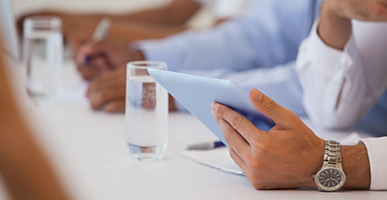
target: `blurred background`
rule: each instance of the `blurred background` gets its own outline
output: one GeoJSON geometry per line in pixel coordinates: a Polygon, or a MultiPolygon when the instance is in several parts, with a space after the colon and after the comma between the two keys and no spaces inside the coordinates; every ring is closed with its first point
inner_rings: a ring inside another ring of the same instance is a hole
{"type": "MultiPolygon", "coordinates": [[[[17,18],[23,14],[31,12],[40,10],[53,9],[57,9],[62,11],[81,12],[85,14],[89,12],[108,12],[120,13],[134,11],[138,11],[143,9],[160,7],[168,4],[172,0],[64,0],[19,0],[13,0],[14,12],[17,18]]],[[[187,23],[190,28],[205,28],[210,26],[214,21],[213,17],[210,13],[208,8],[204,8],[199,12],[187,23]]]]}
{"type": "MultiPolygon", "coordinates": [[[[118,14],[139,11],[145,9],[161,7],[172,1],[170,0],[11,0],[15,20],[22,16],[36,11],[53,10],[59,10],[65,12],[81,13],[84,14],[96,12],[103,13],[109,13],[118,14]]],[[[70,159],[63,155],[64,153],[59,151],[54,151],[51,149],[69,149],[70,152],[72,147],[57,148],[59,141],[67,141],[64,133],[63,137],[55,141],[51,135],[50,131],[53,130],[54,125],[47,123],[41,117],[36,117],[34,116],[31,124],[38,124],[43,126],[36,128],[37,130],[39,140],[43,145],[46,150],[50,149],[49,154],[50,159],[54,160],[55,167],[59,169],[62,178],[65,179],[64,182],[80,182],[79,180],[73,181],[66,180],[66,177],[78,177],[78,175],[74,175],[72,171],[68,172],[63,172],[65,168],[71,168],[71,166],[67,164],[70,159]]],[[[187,26],[194,29],[200,29],[209,27],[215,22],[214,18],[211,14],[210,9],[205,7],[188,21],[187,26]]],[[[2,180],[1,171],[0,173],[0,200],[6,200],[11,198],[7,194],[6,188],[2,180]]],[[[69,187],[77,193],[83,193],[76,190],[82,190],[77,188],[78,184],[73,184],[69,187]]],[[[25,110],[27,114],[32,113],[38,115],[37,109],[33,111],[29,108],[25,110]]],[[[22,47],[23,40],[19,37],[19,46],[22,47]]],[[[67,143],[74,147],[73,141],[67,143]]],[[[51,114],[45,117],[52,117],[51,114]]],[[[19,83],[18,85],[22,86],[23,84],[19,83]]],[[[113,118],[118,118],[117,116],[113,116],[113,118]]],[[[18,36],[22,36],[20,32],[18,36]]],[[[83,195],[75,195],[79,197],[83,195]]],[[[119,124],[121,121],[117,120],[119,124]]],[[[63,114],[58,114],[59,116],[63,114]]]]}

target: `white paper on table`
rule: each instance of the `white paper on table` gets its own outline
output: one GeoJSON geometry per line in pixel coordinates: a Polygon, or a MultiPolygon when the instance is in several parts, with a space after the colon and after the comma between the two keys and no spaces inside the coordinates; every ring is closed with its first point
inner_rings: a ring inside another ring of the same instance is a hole
{"type": "Polygon", "coordinates": [[[228,148],[226,147],[220,147],[222,148],[217,148],[209,150],[185,150],[181,152],[181,155],[191,160],[196,162],[213,168],[218,169],[225,172],[234,174],[243,175],[243,171],[239,168],[232,159],[229,154],[228,148]]]}

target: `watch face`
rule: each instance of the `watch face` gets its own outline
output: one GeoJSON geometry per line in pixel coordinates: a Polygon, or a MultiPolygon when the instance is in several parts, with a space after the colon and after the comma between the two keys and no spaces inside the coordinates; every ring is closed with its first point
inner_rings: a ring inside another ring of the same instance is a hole
{"type": "Polygon", "coordinates": [[[345,182],[345,175],[339,170],[335,168],[327,168],[322,170],[317,174],[316,179],[317,180],[315,180],[320,189],[326,191],[333,191],[337,190],[341,188],[345,182]]]}

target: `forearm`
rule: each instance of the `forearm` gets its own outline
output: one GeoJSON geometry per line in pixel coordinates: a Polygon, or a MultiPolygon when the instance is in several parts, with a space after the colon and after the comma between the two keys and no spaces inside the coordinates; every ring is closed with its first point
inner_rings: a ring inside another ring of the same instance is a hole
{"type": "Polygon", "coordinates": [[[324,43],[333,48],[340,50],[344,50],[345,45],[350,37],[351,36],[352,28],[351,20],[340,17],[335,14],[335,12],[330,4],[325,1],[321,6],[320,21],[318,28],[318,33],[324,43]]]}
{"type": "Polygon", "coordinates": [[[40,199],[44,200],[55,199],[69,199],[66,193],[50,165],[43,153],[29,133],[28,128],[19,125],[23,122],[16,120],[8,124],[20,124],[17,126],[6,128],[2,134],[0,147],[0,168],[6,184],[7,185],[11,195],[15,199],[40,199]]]}
{"type": "Polygon", "coordinates": [[[9,82],[7,82],[7,76],[5,72],[5,66],[1,59],[1,51],[0,54],[0,125],[1,129],[0,134],[0,170],[10,192],[14,199],[69,199],[49,163],[33,138],[17,107],[10,88],[9,82]]]}
{"type": "Polygon", "coordinates": [[[189,19],[199,10],[201,6],[197,2],[193,0],[174,0],[169,4],[160,8],[152,9],[131,13],[121,16],[113,16],[113,19],[121,20],[123,19],[136,20],[151,23],[158,24],[183,25],[189,19]]]}
{"type": "MultiPolygon", "coordinates": [[[[314,124],[323,128],[336,129],[348,129],[354,126],[361,118],[373,105],[377,98],[373,90],[369,84],[370,80],[364,70],[363,59],[360,55],[364,46],[358,46],[357,41],[354,36],[350,36],[349,40],[345,39],[344,50],[339,50],[330,46],[323,40],[322,35],[317,33],[317,27],[322,28],[322,19],[316,21],[309,37],[301,44],[297,61],[297,68],[298,74],[304,93],[304,105],[310,118],[314,124]]],[[[369,34],[374,35],[372,29],[368,29],[369,34]]],[[[354,22],[355,27],[360,25],[354,22]]]]}
{"type": "Polygon", "coordinates": [[[112,27],[109,32],[109,36],[117,38],[127,42],[132,42],[137,40],[154,39],[159,39],[167,37],[178,33],[187,29],[184,25],[178,25],[160,26],[142,22],[136,21],[129,21],[124,22],[118,22],[114,21],[112,24],[112,27]]]}
{"type": "Polygon", "coordinates": [[[343,188],[352,189],[370,189],[371,178],[370,169],[370,164],[369,160],[366,146],[361,142],[359,144],[352,146],[342,146],[342,161],[343,169],[346,174],[347,180],[343,188]]]}

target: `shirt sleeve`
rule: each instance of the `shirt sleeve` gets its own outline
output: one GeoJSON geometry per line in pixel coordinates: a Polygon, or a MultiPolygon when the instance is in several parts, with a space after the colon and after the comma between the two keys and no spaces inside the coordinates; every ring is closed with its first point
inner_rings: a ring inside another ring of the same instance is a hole
{"type": "Polygon", "coordinates": [[[371,182],[370,189],[373,190],[387,190],[387,175],[386,171],[387,167],[387,162],[386,158],[387,152],[386,144],[387,142],[387,137],[382,137],[380,138],[367,138],[362,140],[362,141],[366,146],[368,154],[370,166],[371,174],[371,182]]]}
{"type": "Polygon", "coordinates": [[[264,0],[260,1],[254,1],[243,18],[233,21],[225,23],[213,29],[202,31],[190,31],[161,40],[153,40],[143,41],[138,43],[139,47],[143,52],[147,60],[155,60],[167,62],[170,70],[176,71],[193,69],[198,70],[209,70],[220,69],[237,71],[241,71],[256,68],[269,67],[273,67],[279,64],[285,64],[296,59],[298,47],[304,37],[305,27],[307,20],[308,0],[301,0],[287,1],[279,3],[271,0],[264,0]]]}
{"type": "MultiPolygon", "coordinates": [[[[384,89],[383,78],[379,78],[378,84],[369,84],[374,79],[364,69],[363,61],[360,57],[356,39],[352,35],[345,47],[344,51],[340,51],[327,46],[320,38],[317,32],[317,26],[320,21],[316,20],[310,35],[301,45],[297,61],[297,69],[300,81],[304,91],[304,106],[311,120],[318,126],[323,128],[344,129],[348,129],[354,126],[361,118],[376,102],[384,89]]],[[[372,71],[371,66],[366,69],[372,71]]],[[[380,73],[386,73],[381,70],[380,73]]],[[[368,33],[372,33],[371,29],[368,33]]]]}

